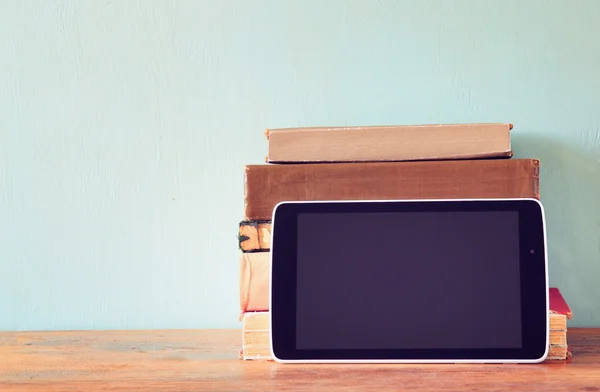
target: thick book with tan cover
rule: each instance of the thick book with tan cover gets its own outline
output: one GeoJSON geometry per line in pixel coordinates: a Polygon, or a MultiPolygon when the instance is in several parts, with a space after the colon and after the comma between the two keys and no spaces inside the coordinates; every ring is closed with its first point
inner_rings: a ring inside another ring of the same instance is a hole
{"type": "Polygon", "coordinates": [[[269,310],[269,296],[271,273],[271,257],[270,252],[261,252],[259,253],[241,253],[239,261],[239,294],[240,308],[241,312],[269,310]]]}
{"type": "Polygon", "coordinates": [[[513,159],[388,162],[297,164],[277,165],[273,164],[247,165],[245,171],[244,220],[271,220],[273,208],[281,201],[331,200],[353,200],[430,199],[481,198],[539,198],[539,161],[535,159],[513,159]]]}
{"type": "Polygon", "coordinates": [[[505,123],[482,123],[480,124],[446,124],[334,127],[318,127],[267,129],[266,134],[268,141],[268,151],[267,162],[272,163],[350,162],[384,161],[438,160],[445,159],[506,158],[512,157],[510,132],[513,124],[505,123]]]}
{"type": "MultiPolygon", "coordinates": [[[[253,312],[247,312],[242,315],[242,337],[240,357],[245,360],[272,360],[270,337],[270,311],[255,311],[253,312]]],[[[566,344],[566,326],[562,329],[553,329],[557,324],[560,328],[560,317],[570,317],[570,310],[562,297],[558,288],[550,288],[550,333],[548,361],[569,359],[572,355],[566,344]]],[[[350,319],[345,321],[350,323],[354,321],[350,319]]]]}
{"type": "Polygon", "coordinates": [[[242,318],[242,340],[241,349],[239,353],[240,358],[244,360],[272,360],[270,334],[270,312],[246,312],[242,318]]]}
{"type": "MultiPolygon", "coordinates": [[[[270,310],[269,296],[271,273],[271,251],[258,252],[241,253],[239,263],[239,280],[240,310],[242,314],[246,312],[266,311],[270,310]]],[[[567,351],[567,320],[572,320],[572,314],[570,309],[558,288],[550,288],[549,293],[549,305],[550,309],[549,324],[550,336],[554,351],[560,350],[567,351]]]]}

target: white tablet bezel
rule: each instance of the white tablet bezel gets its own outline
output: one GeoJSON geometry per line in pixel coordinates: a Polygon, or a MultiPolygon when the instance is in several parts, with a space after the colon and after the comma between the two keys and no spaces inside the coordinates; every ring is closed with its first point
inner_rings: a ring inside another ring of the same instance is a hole
{"type": "MultiPolygon", "coordinates": [[[[389,359],[287,359],[278,358],[274,351],[273,340],[273,332],[270,327],[270,346],[272,359],[278,363],[315,364],[337,363],[344,364],[356,363],[373,364],[450,364],[454,363],[459,364],[499,364],[503,363],[508,364],[531,364],[544,362],[548,356],[549,350],[549,292],[547,288],[546,292],[546,348],[543,354],[540,358],[525,359],[499,359],[495,358],[483,359],[389,359]]],[[[286,204],[339,203],[379,203],[418,202],[422,203],[435,202],[468,202],[521,201],[525,200],[532,201],[538,204],[541,211],[544,246],[544,266],[545,274],[544,278],[546,287],[548,288],[548,266],[547,243],[546,221],[544,208],[540,200],[533,198],[482,198],[477,199],[426,199],[416,200],[412,199],[402,200],[327,200],[305,201],[284,201],[280,202],[273,208],[272,219],[272,227],[271,248],[273,249],[277,240],[275,236],[276,212],[279,207],[286,204]]],[[[271,275],[269,282],[269,308],[272,309],[272,288],[273,276],[271,275]]],[[[271,252],[271,264],[273,261],[273,252],[271,252]]]]}

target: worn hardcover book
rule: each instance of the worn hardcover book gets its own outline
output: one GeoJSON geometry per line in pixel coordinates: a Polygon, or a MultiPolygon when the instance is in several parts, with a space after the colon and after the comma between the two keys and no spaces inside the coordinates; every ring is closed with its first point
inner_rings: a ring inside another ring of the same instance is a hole
{"type": "Polygon", "coordinates": [[[266,161],[272,163],[358,162],[373,161],[397,161],[488,158],[508,158],[512,156],[510,132],[513,124],[505,123],[482,123],[480,124],[451,124],[327,127],[268,129],[265,134],[268,140],[268,155],[266,161]]]}
{"type": "Polygon", "coordinates": [[[266,251],[270,250],[271,242],[271,220],[267,221],[243,221],[239,223],[238,243],[239,249],[244,252],[251,252],[266,251]]]}
{"type": "Polygon", "coordinates": [[[539,159],[509,159],[389,162],[298,164],[274,165],[270,164],[254,165],[246,165],[245,170],[244,220],[271,220],[274,207],[281,201],[338,200],[443,199],[448,198],[539,198],[539,159]]]}
{"type": "MultiPolygon", "coordinates": [[[[271,272],[271,262],[270,251],[259,252],[243,253],[240,256],[240,273],[239,277],[240,301],[240,309],[242,313],[246,312],[269,311],[270,307],[269,296],[271,272]]],[[[567,340],[567,320],[572,320],[572,313],[570,309],[558,288],[550,288],[549,294],[550,306],[549,322],[550,326],[550,339],[552,359],[564,359],[568,349],[567,340]]]]}
{"type": "Polygon", "coordinates": [[[272,360],[270,337],[270,312],[248,312],[242,315],[242,345],[239,355],[242,360],[272,360]]]}
{"type": "Polygon", "coordinates": [[[239,292],[240,308],[241,312],[261,311],[269,309],[269,296],[270,284],[271,262],[270,252],[259,252],[255,253],[241,253],[239,261],[239,292]]]}
{"type": "MultiPolygon", "coordinates": [[[[247,360],[272,360],[270,340],[270,311],[255,311],[242,314],[242,347],[240,353],[240,358],[247,360]]],[[[548,361],[565,360],[571,358],[572,354],[566,343],[566,330],[552,330],[551,326],[550,335],[548,361]]],[[[550,288],[550,319],[558,319],[562,316],[569,318],[570,310],[564,299],[557,288],[550,288]]]]}

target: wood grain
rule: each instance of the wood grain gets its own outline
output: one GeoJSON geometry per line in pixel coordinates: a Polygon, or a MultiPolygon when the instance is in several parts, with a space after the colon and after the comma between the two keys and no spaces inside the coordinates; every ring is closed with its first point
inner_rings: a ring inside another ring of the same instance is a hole
{"type": "Polygon", "coordinates": [[[309,389],[339,391],[353,390],[374,391],[404,389],[414,391],[460,391],[478,389],[489,391],[600,391],[600,329],[570,329],[569,341],[573,351],[573,360],[530,365],[285,365],[263,361],[243,361],[238,358],[241,339],[241,330],[109,331],[0,333],[0,391],[44,391],[48,392],[69,390],[96,391],[263,391],[273,390],[282,391],[309,389]]]}

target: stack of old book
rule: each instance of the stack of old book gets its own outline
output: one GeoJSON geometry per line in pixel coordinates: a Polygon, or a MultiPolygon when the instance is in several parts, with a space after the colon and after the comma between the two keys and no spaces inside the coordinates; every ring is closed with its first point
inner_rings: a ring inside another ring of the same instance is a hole
{"type": "MultiPolygon", "coordinates": [[[[468,198],[540,198],[539,160],[531,158],[514,159],[511,145],[512,124],[452,124],[407,126],[326,127],[275,129],[267,130],[268,154],[265,164],[245,166],[244,216],[239,225],[238,242],[240,250],[240,305],[242,328],[242,348],[239,356],[244,359],[271,359],[269,323],[269,298],[271,214],[276,204],[282,201],[333,200],[449,199],[468,198]]],[[[553,304],[559,300],[552,313],[551,359],[564,359],[570,355],[566,343],[566,317],[572,317],[557,289],[553,298],[553,304]]]]}

